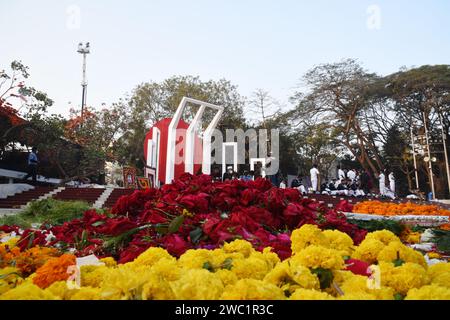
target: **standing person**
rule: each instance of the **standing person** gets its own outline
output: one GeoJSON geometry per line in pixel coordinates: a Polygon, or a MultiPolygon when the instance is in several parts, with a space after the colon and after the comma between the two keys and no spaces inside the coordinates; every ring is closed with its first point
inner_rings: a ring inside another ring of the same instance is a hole
{"type": "Polygon", "coordinates": [[[368,173],[364,169],[360,175],[360,186],[363,191],[364,191],[365,195],[369,194],[370,190],[369,183],[370,178],[368,173]]]}
{"type": "Polygon", "coordinates": [[[310,173],[312,188],[313,192],[317,192],[318,183],[319,175],[320,174],[318,169],[317,168],[317,164],[314,164],[312,170],[311,168],[310,173]]]}
{"type": "Polygon", "coordinates": [[[386,180],[384,172],[384,170],[383,169],[380,173],[379,178],[379,192],[381,196],[384,196],[386,192],[386,180]]]}
{"type": "Polygon", "coordinates": [[[336,167],[338,168],[338,176],[337,178],[339,184],[344,178],[345,180],[345,173],[342,169],[341,166],[336,167]]]}
{"type": "Polygon", "coordinates": [[[29,153],[27,162],[28,166],[27,175],[22,179],[26,180],[30,177],[32,177],[33,184],[35,184],[37,179],[37,167],[39,160],[38,162],[37,152],[37,148],[35,147],[33,147],[31,152],[29,153]]]}
{"type": "Polygon", "coordinates": [[[388,176],[389,184],[390,191],[395,195],[395,180],[394,173],[391,171],[388,176]]]}
{"type": "Polygon", "coordinates": [[[286,180],[284,179],[282,179],[280,183],[279,188],[284,189],[286,189],[287,185],[286,180]]]}

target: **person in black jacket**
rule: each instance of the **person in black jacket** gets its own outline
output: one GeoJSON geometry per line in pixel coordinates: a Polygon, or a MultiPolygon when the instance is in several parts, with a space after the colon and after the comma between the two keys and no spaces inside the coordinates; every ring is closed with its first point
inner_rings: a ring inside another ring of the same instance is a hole
{"type": "Polygon", "coordinates": [[[291,184],[291,188],[298,188],[301,184],[302,180],[300,176],[300,175],[298,176],[292,180],[291,184]]]}

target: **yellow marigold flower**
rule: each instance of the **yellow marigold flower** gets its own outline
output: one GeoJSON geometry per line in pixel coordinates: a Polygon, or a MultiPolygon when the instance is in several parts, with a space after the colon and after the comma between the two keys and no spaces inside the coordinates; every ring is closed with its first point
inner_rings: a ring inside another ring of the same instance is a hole
{"type": "Polygon", "coordinates": [[[450,290],[450,273],[444,273],[435,277],[431,280],[431,284],[449,288],[450,290]]]}
{"type": "Polygon", "coordinates": [[[428,267],[427,273],[431,280],[431,283],[437,285],[444,287],[450,288],[450,263],[438,263],[428,267]]]}
{"type": "Polygon", "coordinates": [[[429,285],[419,288],[414,288],[409,290],[405,300],[450,300],[450,290],[448,287],[444,287],[433,284],[429,285]]]}
{"type": "Polygon", "coordinates": [[[285,296],[282,290],[273,284],[265,282],[260,280],[252,279],[241,279],[233,285],[230,285],[226,287],[221,298],[225,300],[284,300],[285,296]]]}
{"type": "Polygon", "coordinates": [[[429,258],[432,259],[441,259],[442,257],[442,255],[436,252],[429,252],[427,253],[429,258]]]}
{"type": "Polygon", "coordinates": [[[422,254],[415,250],[406,246],[399,242],[394,242],[390,243],[381,250],[378,255],[377,258],[378,261],[392,262],[398,258],[406,262],[416,263],[422,265],[423,267],[427,267],[426,261],[422,254]]]}
{"type": "Polygon", "coordinates": [[[413,263],[408,262],[398,267],[394,267],[394,263],[385,262],[381,261],[379,265],[381,273],[381,285],[393,288],[395,292],[404,295],[406,295],[409,290],[413,288],[419,288],[425,285],[429,284],[430,280],[425,269],[421,265],[413,263]]]}
{"type": "Polygon", "coordinates": [[[345,256],[350,256],[353,251],[354,247],[354,243],[351,237],[347,234],[337,230],[325,230],[322,232],[328,240],[330,244],[329,243],[329,248],[341,251],[341,254],[345,256]]]}
{"type": "Polygon", "coordinates": [[[142,299],[147,300],[172,300],[176,298],[168,282],[163,279],[162,277],[155,273],[152,273],[143,286],[142,291],[142,299]]]}
{"type": "Polygon", "coordinates": [[[16,268],[12,267],[5,267],[7,268],[0,269],[0,294],[1,294],[15,287],[21,283],[23,282],[23,280],[20,275],[20,271],[16,268]]]}
{"type": "Polygon", "coordinates": [[[316,290],[299,288],[291,295],[289,299],[292,300],[334,300],[335,298],[329,294],[325,292],[323,292],[316,290]]]}
{"type": "Polygon", "coordinates": [[[339,251],[315,245],[312,245],[302,250],[295,255],[291,257],[291,263],[296,263],[298,260],[298,263],[312,269],[316,268],[333,269],[339,270],[344,268],[344,261],[339,251]]]}
{"type": "Polygon", "coordinates": [[[285,293],[286,291],[293,292],[298,288],[313,289],[319,289],[320,287],[319,281],[316,275],[312,274],[310,270],[306,267],[302,265],[295,261],[292,262],[287,260],[276,265],[274,269],[267,274],[264,279],[265,282],[271,283],[282,289],[285,293]]]}
{"type": "Polygon", "coordinates": [[[353,275],[352,277],[348,277],[340,286],[340,288],[344,293],[344,299],[355,297],[351,294],[360,293],[364,296],[364,293],[368,294],[372,296],[378,300],[394,300],[394,291],[392,288],[380,286],[380,288],[372,289],[369,286],[367,282],[369,278],[364,276],[358,275],[353,275]]]}
{"type": "Polygon", "coordinates": [[[71,296],[76,293],[77,289],[69,289],[69,288],[66,281],[58,281],[51,284],[47,289],[46,287],[45,291],[50,293],[54,296],[59,298],[58,299],[66,300],[70,300],[71,296]]]}
{"type": "Polygon", "coordinates": [[[243,257],[249,257],[251,253],[255,252],[255,251],[251,243],[245,240],[238,239],[229,243],[225,243],[223,247],[223,251],[226,253],[232,253],[236,252],[241,253],[245,256],[243,257]]]}
{"type": "Polygon", "coordinates": [[[130,264],[125,264],[113,269],[108,269],[104,274],[101,288],[102,290],[101,294],[102,298],[110,300],[124,300],[131,299],[133,300],[142,298],[142,287],[153,274],[148,267],[144,266],[138,268],[134,265],[130,264]]]}
{"type": "Polygon", "coordinates": [[[292,241],[291,247],[293,254],[297,253],[311,245],[317,245],[327,247],[329,246],[329,241],[319,228],[315,225],[306,224],[300,228],[293,231],[291,235],[291,243],[292,241]]]}
{"type": "Polygon", "coordinates": [[[375,263],[377,260],[378,255],[385,246],[380,240],[375,239],[371,239],[365,238],[355,250],[352,255],[352,258],[364,261],[371,264],[375,263]]]}
{"type": "Polygon", "coordinates": [[[206,262],[212,264],[214,259],[212,251],[205,249],[190,249],[183,253],[178,260],[178,264],[181,268],[190,269],[203,269],[206,262]]]}
{"type": "Polygon", "coordinates": [[[181,300],[216,300],[223,294],[224,286],[220,278],[214,273],[204,269],[191,269],[182,274],[179,280],[169,283],[175,295],[175,298],[181,300]]]}
{"type": "Polygon", "coordinates": [[[157,247],[151,247],[137,257],[132,263],[132,264],[136,265],[147,266],[151,266],[153,265],[160,260],[164,258],[169,259],[176,259],[170,255],[165,249],[157,247]]]}
{"type": "Polygon", "coordinates": [[[238,276],[237,278],[236,274],[231,271],[225,269],[221,269],[215,272],[215,273],[221,280],[225,287],[228,285],[232,285],[236,283],[238,280],[238,276]]]}
{"type": "Polygon", "coordinates": [[[3,243],[3,245],[8,246],[10,248],[14,247],[20,239],[20,237],[15,237],[11,238],[7,241],[3,243]]]}
{"type": "Polygon", "coordinates": [[[99,260],[104,263],[106,266],[112,268],[110,267],[115,267],[117,266],[117,262],[113,259],[115,258],[110,257],[106,257],[99,260]]]}
{"type": "Polygon", "coordinates": [[[81,266],[80,270],[81,278],[81,286],[91,287],[95,288],[99,288],[101,286],[103,279],[104,274],[109,270],[109,268],[105,266],[81,266]]]}
{"type": "Polygon", "coordinates": [[[333,281],[337,283],[339,286],[341,285],[350,278],[354,277],[356,275],[350,271],[346,270],[333,270],[333,281]]]}
{"type": "Polygon", "coordinates": [[[213,270],[210,271],[216,271],[222,269],[230,269],[231,266],[233,261],[239,259],[244,259],[244,254],[239,252],[235,252],[227,253],[223,251],[225,250],[220,249],[216,249],[212,251],[210,251],[210,257],[208,260],[209,268],[213,270]]]}
{"type": "Polygon", "coordinates": [[[182,273],[182,270],[178,265],[176,260],[163,258],[153,265],[150,270],[164,279],[164,280],[169,281],[174,281],[179,279],[182,273]]]}
{"type": "Polygon", "coordinates": [[[70,300],[100,300],[102,299],[101,294],[101,289],[97,288],[87,287],[82,287],[74,293],[70,298],[70,300]]]}
{"type": "Polygon", "coordinates": [[[232,261],[231,271],[237,275],[238,279],[252,278],[255,279],[262,280],[267,273],[271,270],[271,266],[269,266],[265,259],[257,258],[253,255],[246,259],[237,259],[232,261]]]}
{"type": "Polygon", "coordinates": [[[0,295],[0,300],[57,300],[59,299],[49,292],[40,288],[37,286],[29,282],[23,282],[22,284],[0,295]]]}
{"type": "Polygon", "coordinates": [[[365,238],[366,239],[373,239],[381,241],[384,245],[387,245],[392,242],[401,242],[401,240],[392,232],[388,230],[378,230],[380,231],[375,231],[367,234],[365,238]]]}

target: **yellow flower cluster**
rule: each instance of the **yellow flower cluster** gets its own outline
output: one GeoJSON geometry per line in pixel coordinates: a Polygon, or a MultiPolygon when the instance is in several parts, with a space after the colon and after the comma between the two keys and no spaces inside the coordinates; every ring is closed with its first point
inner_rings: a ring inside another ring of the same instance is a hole
{"type": "Polygon", "coordinates": [[[409,299],[450,299],[450,263],[441,263],[428,267],[421,254],[403,245],[395,235],[388,231],[379,231],[368,234],[366,238],[359,246],[355,246],[351,238],[344,233],[334,230],[321,231],[317,226],[306,225],[292,232],[292,256],[282,262],[269,247],[258,253],[246,240],[237,240],[224,244],[222,248],[211,250],[200,249],[187,251],[177,259],[161,248],[149,248],[133,261],[119,265],[111,258],[100,259],[105,265],[85,266],[80,267],[80,286],[76,287],[58,277],[52,276],[53,282],[41,287],[35,285],[38,272],[24,279],[15,273],[16,269],[11,267],[0,269],[0,299],[105,300],[138,299],[148,300],[171,299],[189,299],[202,300],[209,299],[328,300],[334,299],[345,300],[370,300],[402,298],[409,299]],[[344,258],[349,256],[375,264],[378,269],[371,277],[357,275],[346,269],[344,258]]]}
{"type": "Polygon", "coordinates": [[[382,262],[392,262],[395,260],[401,260],[404,262],[409,262],[418,264],[426,268],[426,261],[422,254],[415,250],[403,244],[397,236],[388,230],[370,232],[355,250],[352,255],[352,258],[364,261],[371,264],[382,262]]]}

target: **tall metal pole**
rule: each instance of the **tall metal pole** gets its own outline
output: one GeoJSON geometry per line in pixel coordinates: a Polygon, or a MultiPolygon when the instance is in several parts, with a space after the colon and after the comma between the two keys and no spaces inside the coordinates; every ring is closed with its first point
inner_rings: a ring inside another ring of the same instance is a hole
{"type": "Polygon", "coordinates": [[[427,123],[426,119],[425,112],[423,112],[424,123],[425,133],[426,142],[428,154],[429,161],[427,162],[429,163],[430,179],[431,188],[433,200],[435,199],[435,194],[434,181],[432,165],[431,152],[429,142],[428,132],[427,123]]]}
{"type": "Polygon", "coordinates": [[[449,192],[450,193],[450,167],[447,150],[446,141],[446,135],[444,131],[444,125],[441,113],[439,113],[440,123],[441,121],[441,126],[442,140],[444,149],[445,161],[445,165],[446,169],[448,186],[449,192]]]}
{"type": "Polygon", "coordinates": [[[84,115],[84,111],[86,104],[86,92],[87,88],[86,73],[86,53],[83,53],[83,76],[81,86],[82,84],[82,99],[81,114],[82,119],[84,115]]]}
{"type": "Polygon", "coordinates": [[[412,147],[413,158],[415,177],[416,189],[419,190],[419,184],[418,173],[416,156],[415,147],[415,143],[412,125],[410,128],[412,147]]]}
{"type": "Polygon", "coordinates": [[[81,81],[82,89],[82,93],[81,112],[81,116],[83,119],[85,108],[86,108],[87,92],[86,68],[86,61],[87,56],[90,52],[90,44],[88,41],[84,46],[83,43],[79,43],[77,52],[83,55],[82,76],[82,83],[81,81]]]}

